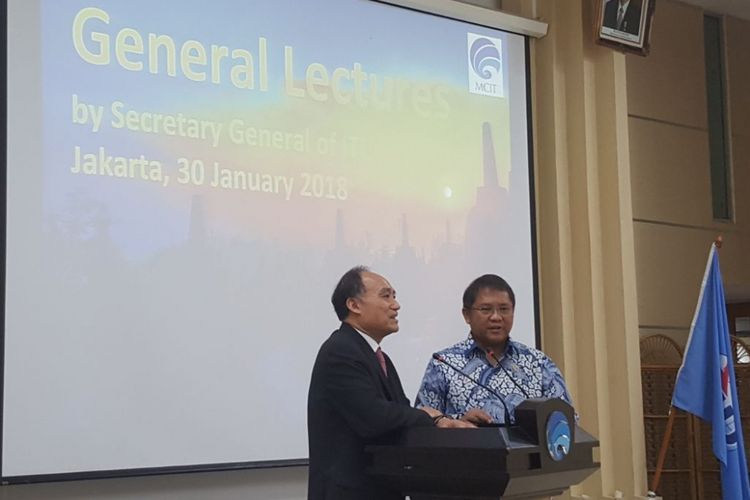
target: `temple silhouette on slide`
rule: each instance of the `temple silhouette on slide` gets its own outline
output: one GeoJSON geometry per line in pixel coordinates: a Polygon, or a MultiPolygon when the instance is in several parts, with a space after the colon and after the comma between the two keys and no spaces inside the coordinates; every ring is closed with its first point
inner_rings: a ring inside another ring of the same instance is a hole
{"type": "Polygon", "coordinates": [[[465,246],[470,262],[482,263],[496,261],[502,253],[504,243],[508,239],[501,233],[508,220],[509,191],[500,185],[498,176],[491,125],[486,121],[482,126],[482,172],[483,184],[476,189],[476,202],[467,215],[466,222],[466,229],[465,246]]]}

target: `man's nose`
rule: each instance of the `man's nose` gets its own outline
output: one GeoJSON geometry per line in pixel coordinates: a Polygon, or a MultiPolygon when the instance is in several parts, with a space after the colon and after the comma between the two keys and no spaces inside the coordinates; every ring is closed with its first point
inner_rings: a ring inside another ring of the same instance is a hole
{"type": "Polygon", "coordinates": [[[391,307],[396,310],[398,310],[400,309],[400,305],[398,301],[394,299],[391,307]]]}

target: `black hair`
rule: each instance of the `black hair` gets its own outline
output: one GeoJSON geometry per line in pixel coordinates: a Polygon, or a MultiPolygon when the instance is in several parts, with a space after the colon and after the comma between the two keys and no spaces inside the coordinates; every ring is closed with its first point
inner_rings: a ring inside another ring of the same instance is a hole
{"type": "Polygon", "coordinates": [[[473,305],[480,290],[485,289],[507,292],[513,306],[515,308],[515,295],[510,285],[502,278],[493,274],[485,274],[472,281],[466,289],[463,295],[463,305],[464,309],[470,309],[473,305]]]}
{"type": "Polygon", "coordinates": [[[349,270],[341,277],[334,290],[331,299],[334,309],[339,320],[343,321],[349,316],[349,310],[346,303],[349,298],[355,298],[361,295],[366,290],[362,278],[362,273],[371,271],[365,266],[356,266],[349,270]]]}

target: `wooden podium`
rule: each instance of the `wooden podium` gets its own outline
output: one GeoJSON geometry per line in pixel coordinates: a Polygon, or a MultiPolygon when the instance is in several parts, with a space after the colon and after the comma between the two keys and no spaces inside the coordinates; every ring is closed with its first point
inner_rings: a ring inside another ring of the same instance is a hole
{"type": "Polygon", "coordinates": [[[500,426],[475,429],[441,429],[433,427],[413,428],[406,431],[397,445],[367,447],[371,461],[368,474],[415,500],[440,499],[533,499],[558,495],[571,486],[580,482],[599,468],[599,463],[593,461],[593,449],[599,445],[599,441],[576,425],[573,409],[561,399],[529,399],[515,409],[515,424],[509,427],[500,426]]]}

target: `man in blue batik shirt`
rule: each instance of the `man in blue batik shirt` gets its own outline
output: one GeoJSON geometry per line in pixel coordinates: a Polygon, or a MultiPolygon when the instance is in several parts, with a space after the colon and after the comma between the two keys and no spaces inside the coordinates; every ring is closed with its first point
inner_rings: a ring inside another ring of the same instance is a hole
{"type": "Polygon", "coordinates": [[[498,396],[503,397],[512,418],[515,407],[527,398],[560,398],[571,404],[571,399],[560,371],[549,357],[540,351],[510,339],[515,305],[515,295],[508,283],[499,276],[488,274],[475,279],[463,294],[463,316],[470,329],[470,337],[439,352],[445,363],[435,359],[431,360],[426,369],[416,400],[416,407],[432,407],[453,418],[457,418],[477,424],[505,423],[505,412],[498,396]],[[493,390],[494,394],[471,381],[469,377],[482,383],[493,390]],[[468,376],[462,376],[446,364],[449,363],[468,376]]]}

